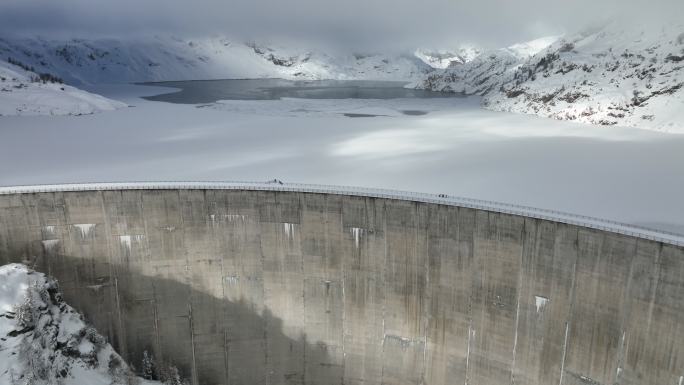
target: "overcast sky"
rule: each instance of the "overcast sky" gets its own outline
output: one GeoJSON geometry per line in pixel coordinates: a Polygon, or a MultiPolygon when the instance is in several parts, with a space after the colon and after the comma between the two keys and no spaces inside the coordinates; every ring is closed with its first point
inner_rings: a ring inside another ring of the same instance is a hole
{"type": "Polygon", "coordinates": [[[590,23],[615,17],[633,20],[637,25],[646,19],[657,22],[667,16],[676,17],[684,14],[684,0],[388,0],[0,0],[0,34],[95,36],[116,36],[128,34],[172,34],[180,36],[198,36],[212,34],[222,34],[244,38],[272,35],[293,37],[312,36],[340,43],[445,47],[467,42],[490,46],[501,46],[546,35],[575,31],[590,23]]]}

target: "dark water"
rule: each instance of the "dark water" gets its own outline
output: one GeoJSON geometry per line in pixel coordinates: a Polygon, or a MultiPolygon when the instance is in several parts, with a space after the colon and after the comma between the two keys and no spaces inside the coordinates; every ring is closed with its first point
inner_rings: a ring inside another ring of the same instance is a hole
{"type": "MultiPolygon", "coordinates": [[[[310,81],[294,81],[278,79],[241,79],[236,80],[177,81],[169,82],[144,83],[150,85],[180,88],[180,91],[144,98],[148,100],[184,104],[194,104],[211,103],[221,100],[276,100],[282,98],[334,99],[378,99],[459,97],[457,94],[403,88],[406,82],[382,81],[342,81],[332,80],[310,81]]],[[[413,113],[407,111],[408,115],[416,115],[420,113],[413,113]]]]}
{"type": "Polygon", "coordinates": [[[354,113],[343,113],[342,115],[346,116],[344,117],[355,118],[366,118],[382,116],[387,116],[385,115],[370,114],[354,113]]]}
{"type": "Polygon", "coordinates": [[[414,116],[418,116],[425,115],[428,113],[426,111],[416,110],[402,110],[401,112],[406,115],[414,116]]]}

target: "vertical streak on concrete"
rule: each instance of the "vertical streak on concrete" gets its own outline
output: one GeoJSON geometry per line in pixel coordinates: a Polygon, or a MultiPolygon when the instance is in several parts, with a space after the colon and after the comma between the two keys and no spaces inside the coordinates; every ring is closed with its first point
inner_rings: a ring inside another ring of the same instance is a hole
{"type": "MultiPolygon", "coordinates": [[[[67,220],[66,208],[66,204],[61,206],[61,211],[60,213],[63,219],[63,223],[66,224],[67,220]]],[[[30,231],[28,220],[24,223],[26,232],[30,231]]],[[[55,200],[55,195],[57,194],[52,194],[52,205],[56,207],[55,200]]],[[[64,243],[63,241],[60,241],[61,246],[63,251],[64,243]]],[[[27,208],[26,213],[27,219],[29,215],[29,211],[27,208]]],[[[52,263],[50,264],[51,268],[53,268],[52,263]]]]}
{"type": "MultiPolygon", "coordinates": [[[[221,322],[221,327],[223,330],[223,334],[224,366],[224,380],[226,385],[230,383],[230,353],[229,355],[230,343],[229,332],[227,328],[226,322],[221,322]]],[[[221,257],[221,300],[222,306],[221,313],[226,314],[226,298],[225,259],[221,257]]],[[[206,191],[205,189],[204,201],[206,204],[207,200],[206,191]]]]}
{"type": "MultiPolygon", "coordinates": [[[[307,378],[307,347],[302,345],[302,360],[301,362],[302,366],[301,371],[302,369],[301,383],[305,385],[307,378]]],[[[306,324],[306,284],[303,282],[301,289],[302,301],[302,310],[304,314],[302,324],[306,324]]],[[[298,222],[300,225],[304,223],[303,218],[303,212],[302,208],[303,206],[301,201],[302,197],[302,193],[297,193],[298,211],[298,222]]],[[[300,252],[300,273],[303,281],[306,276],[305,274],[304,259],[303,253],[300,252]]],[[[292,230],[292,241],[294,244],[295,238],[294,232],[295,227],[293,225],[292,230]]],[[[277,195],[276,197],[276,203],[277,201],[277,195]]],[[[324,195],[324,200],[326,199],[324,195]]],[[[301,237],[300,240],[301,243],[301,237]]]]}
{"type": "MultiPolygon", "coordinates": [[[[111,288],[111,286],[114,275],[115,277],[112,258],[113,254],[111,223],[105,205],[105,195],[102,191],[98,193],[100,201],[100,208],[104,225],[105,241],[107,254],[106,256],[106,260],[108,267],[108,272],[107,281],[111,288]]],[[[110,323],[110,331],[109,335],[112,335],[112,330],[115,327],[110,323]]],[[[116,330],[116,336],[120,335],[120,330],[116,330]]],[[[111,289],[109,292],[109,301],[111,301],[111,289]]],[[[111,308],[109,312],[111,320],[111,308]]],[[[116,341],[117,345],[120,342],[116,341]]]]}
{"type": "Polygon", "coordinates": [[[575,251],[578,253],[574,263],[572,276],[572,280],[570,292],[570,307],[566,314],[565,333],[561,363],[561,369],[559,385],[563,385],[563,379],[565,368],[568,345],[570,323],[574,309],[576,298],[576,284],[577,270],[579,262],[579,227],[576,231],[575,251]]]}
{"type": "Polygon", "coordinates": [[[562,355],[561,362],[560,376],[559,385],[563,385],[563,379],[565,366],[565,362],[567,349],[569,327],[569,323],[570,322],[566,321],[565,326],[565,334],[563,346],[563,351],[562,355]]]}
{"type": "Polygon", "coordinates": [[[620,329],[622,332],[616,356],[616,364],[615,377],[613,384],[617,385],[620,384],[621,371],[623,370],[624,365],[626,333],[627,333],[627,327],[631,310],[631,286],[634,273],[635,265],[637,262],[637,255],[639,247],[639,240],[634,241],[634,248],[633,257],[630,261],[630,267],[627,280],[626,287],[624,292],[622,309],[623,315],[620,321],[620,329]]]}
{"type": "Polygon", "coordinates": [[[383,215],[383,249],[382,280],[384,293],[382,303],[382,339],[381,343],[382,345],[380,365],[381,367],[381,374],[380,376],[381,384],[385,384],[385,365],[384,367],[385,353],[386,327],[386,315],[387,317],[386,309],[387,293],[388,293],[386,280],[387,274],[388,245],[387,244],[388,240],[387,231],[387,206],[383,201],[382,205],[383,215]]]}
{"type": "MultiPolygon", "coordinates": [[[[342,352],[342,380],[341,378],[342,385],[344,385],[345,376],[344,375],[346,368],[346,337],[345,339],[347,325],[346,320],[347,309],[346,308],[346,295],[345,291],[346,283],[346,276],[345,263],[341,260],[340,265],[341,272],[340,275],[341,279],[342,301],[342,334],[341,342],[342,352]]],[[[339,228],[344,229],[344,203],[340,202],[341,208],[339,219],[339,228]]],[[[367,245],[368,241],[363,244],[367,245]]],[[[359,255],[361,252],[359,249],[359,255]]]]}
{"type": "Polygon", "coordinates": [[[471,341],[473,337],[472,321],[471,317],[468,330],[467,349],[466,357],[466,361],[465,372],[466,370],[464,385],[468,385],[469,383],[469,367],[470,359],[471,345],[471,341]]]}
{"type": "Polygon", "coordinates": [[[229,348],[230,342],[228,334],[228,332],[224,329],[224,356],[225,364],[224,362],[225,369],[224,374],[225,372],[225,377],[224,382],[226,385],[230,384],[230,361],[229,348]]]}
{"type": "MultiPolygon", "coordinates": [[[[190,292],[188,298],[188,317],[190,337],[191,353],[191,381],[192,385],[199,385],[199,375],[197,366],[196,351],[196,346],[193,307],[193,295],[195,290],[192,286],[192,265],[188,251],[184,247],[181,251],[184,253],[185,265],[185,279],[189,287],[190,292]]],[[[185,228],[183,213],[183,210],[180,208],[182,200],[181,195],[181,190],[177,190],[176,198],[178,202],[179,212],[177,213],[180,227],[181,229],[185,228]]],[[[148,233],[148,222],[146,219],[143,223],[145,228],[145,232],[148,233]]],[[[168,202],[164,199],[164,210],[168,211],[168,202]]],[[[174,250],[174,256],[176,253],[174,250]]]]}
{"type": "MultiPolygon", "coordinates": [[[[224,381],[225,385],[230,383],[229,366],[229,339],[227,327],[225,322],[222,322],[223,336],[223,342],[224,364],[224,372],[225,376],[224,381]]],[[[221,262],[221,295],[222,303],[225,303],[226,297],[226,283],[224,267],[224,261],[222,257],[221,262]]],[[[226,310],[222,308],[222,313],[225,314],[226,310]]],[[[206,196],[205,201],[206,203],[206,196]]]]}
{"type": "Polygon", "coordinates": [[[118,334],[119,338],[119,354],[123,357],[128,360],[129,358],[127,352],[126,344],[125,331],[121,311],[121,302],[118,283],[118,277],[114,276],[115,299],[116,299],[117,316],[119,332],[118,334]]]}
{"type": "Polygon", "coordinates": [[[654,287],[652,293],[648,311],[646,329],[647,334],[650,331],[655,302],[656,302],[656,297],[658,289],[658,285],[660,281],[659,276],[660,278],[660,269],[661,267],[660,258],[662,251],[662,244],[657,249],[655,257],[655,272],[654,276],[656,277],[654,287]]]}
{"type": "Polygon", "coordinates": [[[152,301],[154,322],[155,342],[155,352],[156,356],[158,362],[163,362],[164,357],[163,356],[161,345],[161,338],[159,328],[159,319],[158,315],[156,289],[154,283],[152,283],[152,301]]]}
{"type": "MultiPolygon", "coordinates": [[[[145,202],[144,198],[145,194],[141,193],[140,198],[140,211],[144,216],[145,210],[145,202]]],[[[143,217],[142,224],[144,231],[143,229],[144,234],[150,234],[148,226],[148,222],[147,218],[143,217]]],[[[149,236],[145,237],[145,242],[149,242],[149,236]]],[[[143,253],[143,255],[141,259],[145,257],[143,253]]],[[[130,254],[130,249],[129,252],[130,254]]]]}
{"type": "MultiPolygon", "coordinates": [[[[271,379],[269,371],[272,365],[271,358],[269,354],[268,343],[268,326],[269,320],[265,319],[261,322],[262,328],[262,338],[264,346],[263,352],[264,354],[264,359],[265,383],[269,384],[271,379]]],[[[263,245],[263,235],[260,231],[259,236],[259,247],[258,247],[262,272],[264,278],[262,282],[262,290],[263,314],[266,314],[267,304],[267,293],[265,275],[266,277],[266,257],[263,245]]],[[[257,221],[260,222],[260,217],[257,210],[257,221]]]]}
{"type": "MultiPolygon", "coordinates": [[[[430,288],[430,277],[429,264],[430,260],[429,255],[429,238],[427,233],[428,231],[430,220],[430,209],[426,206],[425,210],[427,217],[425,220],[425,232],[424,237],[425,241],[423,253],[424,257],[425,295],[426,298],[421,299],[421,317],[423,317],[423,329],[422,331],[424,335],[423,342],[423,355],[422,359],[423,363],[420,377],[421,385],[425,383],[427,370],[428,335],[429,319],[429,307],[428,305],[431,301],[431,296],[432,292],[427,288],[430,288]]],[[[419,204],[416,204],[416,218],[419,223],[415,226],[416,238],[414,254],[419,257],[418,242],[418,232],[420,231],[421,221],[419,209],[419,204]]]]}
{"type": "MultiPolygon", "coordinates": [[[[470,259],[469,263],[471,276],[471,280],[468,284],[468,302],[467,307],[468,327],[468,331],[466,351],[466,357],[464,379],[464,385],[468,385],[469,379],[469,367],[470,359],[473,316],[473,282],[475,278],[473,272],[475,261],[475,250],[476,236],[475,227],[477,220],[475,210],[472,215],[473,220],[469,229],[470,235],[472,235],[469,244],[468,256],[470,259]]],[[[470,209],[462,208],[458,208],[459,224],[459,238],[461,235],[461,218],[466,216],[466,213],[470,212],[470,209]]],[[[461,251],[459,245],[459,253],[461,251]]]]}
{"type": "MultiPolygon", "coordinates": [[[[518,288],[519,292],[517,300],[516,312],[515,327],[515,331],[513,347],[512,352],[511,375],[511,384],[515,384],[515,373],[516,357],[516,353],[518,341],[518,333],[520,313],[520,292],[521,288],[518,288]]],[[[522,268],[521,271],[522,273],[522,268]]]]}
{"type": "Polygon", "coordinates": [[[196,354],[195,337],[193,321],[193,315],[192,304],[190,301],[188,304],[188,316],[191,346],[192,368],[191,373],[192,371],[192,385],[199,385],[196,361],[196,354]]]}
{"type": "Polygon", "coordinates": [[[523,290],[522,285],[524,269],[524,257],[529,246],[527,240],[525,223],[523,224],[520,237],[523,243],[521,250],[519,272],[518,277],[516,306],[515,329],[512,353],[511,372],[511,379],[510,377],[511,384],[515,384],[515,377],[516,355],[518,340],[518,333],[520,317],[520,307],[521,297],[523,290]]]}

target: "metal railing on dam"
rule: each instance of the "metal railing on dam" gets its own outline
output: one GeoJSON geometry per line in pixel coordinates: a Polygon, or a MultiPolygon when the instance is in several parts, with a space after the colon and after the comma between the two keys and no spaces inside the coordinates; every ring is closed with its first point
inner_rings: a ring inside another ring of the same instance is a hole
{"type": "Polygon", "coordinates": [[[669,235],[613,223],[516,206],[433,195],[354,188],[275,183],[157,182],[13,187],[0,189],[0,263],[23,262],[58,279],[64,298],[87,318],[128,362],[138,368],[145,357],[154,357],[155,367],[175,366],[192,385],[501,385],[623,385],[652,384],[679,385],[684,379],[684,249],[669,235]]]}
{"type": "Polygon", "coordinates": [[[314,193],[319,193],[403,200],[463,207],[516,215],[574,225],[606,231],[680,246],[684,246],[684,235],[606,219],[514,204],[454,196],[446,194],[433,194],[387,189],[347,186],[314,184],[284,183],[276,180],[267,182],[249,181],[184,181],[128,182],[80,183],[15,186],[0,186],[0,195],[44,192],[134,190],[162,190],[185,189],[278,191],[314,193]]]}

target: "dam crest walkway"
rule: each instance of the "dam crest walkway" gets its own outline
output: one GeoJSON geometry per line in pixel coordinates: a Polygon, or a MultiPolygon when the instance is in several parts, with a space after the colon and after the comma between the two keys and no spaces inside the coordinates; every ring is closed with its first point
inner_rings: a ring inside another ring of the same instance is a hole
{"type": "Polygon", "coordinates": [[[387,189],[332,185],[284,183],[277,179],[265,182],[253,181],[184,181],[79,183],[13,186],[0,186],[0,195],[80,191],[148,190],[236,190],[290,192],[328,194],[399,200],[463,207],[545,220],[596,229],[684,247],[684,235],[610,220],[552,210],[499,202],[461,197],[445,194],[433,194],[387,189]]]}

